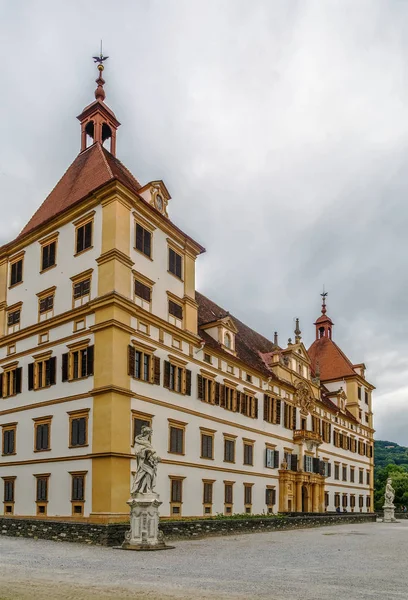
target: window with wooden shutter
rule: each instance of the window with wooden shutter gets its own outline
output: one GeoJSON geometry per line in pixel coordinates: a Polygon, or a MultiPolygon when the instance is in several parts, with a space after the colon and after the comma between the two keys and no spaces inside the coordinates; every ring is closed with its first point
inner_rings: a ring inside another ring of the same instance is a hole
{"type": "Polygon", "coordinates": [[[164,381],[163,386],[178,393],[186,395],[191,395],[191,371],[180,365],[169,361],[164,361],[164,381]]]}
{"type": "Polygon", "coordinates": [[[47,507],[49,492],[49,480],[50,474],[44,474],[42,475],[35,475],[36,479],[36,495],[37,515],[47,515],[47,507]]]}
{"type": "Polygon", "coordinates": [[[170,273],[171,273],[180,279],[182,279],[182,256],[176,252],[171,248],[169,248],[169,264],[168,269],[170,273]]]}
{"type": "Polygon", "coordinates": [[[15,499],[15,493],[14,495],[15,487],[15,481],[16,477],[6,477],[3,479],[4,483],[4,502],[7,503],[14,503],[15,499]]]}
{"type": "Polygon", "coordinates": [[[226,438],[225,436],[224,441],[224,461],[227,462],[231,463],[235,463],[235,446],[236,440],[233,438],[226,438]]]}
{"type": "Polygon", "coordinates": [[[23,278],[23,258],[19,258],[18,260],[13,260],[10,265],[10,287],[11,287],[18,284],[22,282],[23,278]]]}
{"type": "Polygon", "coordinates": [[[89,346],[88,342],[80,342],[71,346],[70,352],[62,354],[62,381],[72,381],[92,376],[94,372],[94,345],[89,346]]]}
{"type": "Polygon", "coordinates": [[[19,331],[20,327],[21,319],[21,308],[10,310],[7,313],[7,331],[9,334],[14,332],[19,331]]]}
{"type": "Polygon", "coordinates": [[[28,366],[28,390],[36,390],[46,388],[56,384],[56,357],[49,356],[50,353],[46,353],[47,356],[38,356],[34,363],[30,363],[28,366]]]}
{"type": "Polygon", "coordinates": [[[334,469],[334,478],[335,480],[339,480],[340,478],[340,466],[337,464],[335,464],[334,469]]]}
{"type": "Polygon", "coordinates": [[[210,459],[214,458],[213,452],[214,438],[214,432],[202,431],[201,434],[201,458],[210,459]]]}
{"type": "Polygon", "coordinates": [[[92,248],[93,226],[93,221],[91,220],[86,223],[79,225],[76,229],[76,254],[81,253],[86,250],[92,248]]]}
{"type": "Polygon", "coordinates": [[[276,489],[274,488],[267,487],[265,491],[265,504],[269,507],[273,507],[276,503],[276,489]]]}
{"type": "Polygon", "coordinates": [[[5,398],[17,395],[22,392],[22,367],[8,366],[1,375],[0,386],[0,395],[5,398]]]}
{"type": "Polygon", "coordinates": [[[254,442],[252,441],[244,441],[243,446],[243,464],[246,465],[253,466],[253,450],[254,442]]]}
{"type": "Polygon", "coordinates": [[[178,454],[184,454],[184,443],[185,429],[185,425],[177,424],[170,422],[169,425],[169,453],[178,454]]]}
{"type": "Polygon", "coordinates": [[[11,423],[2,425],[2,455],[12,455],[16,454],[16,433],[17,423],[11,423]]]}
{"type": "Polygon", "coordinates": [[[42,245],[41,250],[41,271],[44,271],[56,265],[56,247],[57,243],[56,240],[52,241],[52,242],[42,245]]]}
{"type": "Polygon", "coordinates": [[[55,289],[49,293],[38,295],[38,311],[39,315],[38,320],[43,321],[53,317],[54,313],[54,301],[55,289]]]}
{"type": "Polygon", "coordinates": [[[160,381],[160,358],[157,368],[152,352],[142,348],[134,347],[133,345],[129,345],[128,350],[128,371],[129,375],[138,380],[153,383],[155,382],[155,374],[158,368],[158,378],[160,381]]]}
{"type": "Polygon", "coordinates": [[[86,410],[70,412],[68,413],[70,422],[70,434],[69,447],[87,446],[88,442],[87,436],[88,432],[88,425],[89,409],[86,410]]]}
{"type": "Polygon", "coordinates": [[[50,450],[50,439],[51,417],[44,418],[34,419],[34,439],[35,437],[34,451],[37,452],[50,450]]]}
{"type": "Polygon", "coordinates": [[[231,515],[233,510],[233,488],[234,482],[224,481],[224,513],[227,515],[231,515]]]}
{"type": "Polygon", "coordinates": [[[72,487],[71,502],[83,502],[85,498],[85,475],[81,474],[72,474],[72,487]]]}
{"type": "Polygon", "coordinates": [[[203,480],[203,501],[204,515],[209,515],[212,513],[213,493],[213,486],[214,480],[203,480]]]}
{"type": "Polygon", "coordinates": [[[183,483],[183,478],[170,476],[170,514],[173,516],[181,516],[181,511],[183,499],[182,489],[183,483]]]}
{"type": "Polygon", "coordinates": [[[136,223],[135,228],[135,248],[140,252],[151,259],[152,247],[152,233],[138,223],[136,223]]]}
{"type": "Polygon", "coordinates": [[[152,422],[153,416],[144,413],[134,412],[132,411],[133,426],[132,437],[132,446],[136,436],[141,435],[143,427],[148,427],[152,428],[152,422]]]}
{"type": "Polygon", "coordinates": [[[343,481],[347,481],[347,467],[348,466],[344,465],[342,467],[342,479],[343,481]]]}
{"type": "Polygon", "coordinates": [[[279,468],[279,451],[278,451],[273,448],[266,447],[265,450],[265,466],[268,468],[279,468]]]}
{"type": "Polygon", "coordinates": [[[144,284],[140,281],[136,279],[135,278],[134,286],[134,290],[135,296],[148,303],[152,302],[151,301],[151,287],[148,286],[144,284]]]}
{"type": "Polygon", "coordinates": [[[252,508],[252,485],[254,484],[245,484],[244,482],[244,503],[246,512],[250,513],[252,508]]]}

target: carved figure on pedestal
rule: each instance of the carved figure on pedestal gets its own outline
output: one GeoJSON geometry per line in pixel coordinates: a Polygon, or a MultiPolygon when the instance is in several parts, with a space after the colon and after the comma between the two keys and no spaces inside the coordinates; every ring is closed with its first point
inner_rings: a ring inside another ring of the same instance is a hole
{"type": "Polygon", "coordinates": [[[132,498],[138,493],[148,493],[153,491],[156,483],[157,469],[157,464],[161,460],[151,444],[152,430],[149,426],[143,426],[140,434],[135,437],[134,451],[137,462],[137,469],[132,481],[131,494],[132,498]]]}
{"type": "Polygon", "coordinates": [[[394,508],[394,504],[395,492],[394,488],[392,486],[392,479],[388,477],[385,490],[385,502],[384,507],[387,507],[394,508]]]}

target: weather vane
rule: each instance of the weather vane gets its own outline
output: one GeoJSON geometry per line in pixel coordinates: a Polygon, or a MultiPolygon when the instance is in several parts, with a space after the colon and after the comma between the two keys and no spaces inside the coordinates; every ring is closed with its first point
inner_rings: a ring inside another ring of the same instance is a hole
{"type": "Polygon", "coordinates": [[[326,310],[326,298],[328,294],[329,293],[325,291],[325,288],[323,284],[323,292],[320,294],[322,298],[323,303],[322,304],[322,314],[325,314],[326,310]]]}
{"type": "Polygon", "coordinates": [[[103,66],[102,63],[110,57],[106,56],[103,56],[102,45],[102,41],[101,39],[100,54],[99,56],[93,56],[94,62],[94,63],[98,63],[103,66]]]}

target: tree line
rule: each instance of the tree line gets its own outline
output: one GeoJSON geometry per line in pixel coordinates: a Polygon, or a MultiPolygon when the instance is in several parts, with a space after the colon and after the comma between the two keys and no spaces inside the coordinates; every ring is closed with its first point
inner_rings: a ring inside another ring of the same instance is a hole
{"type": "Polygon", "coordinates": [[[400,445],[394,442],[376,440],[374,451],[375,462],[374,497],[374,506],[375,510],[381,510],[384,503],[384,492],[387,478],[391,477],[395,495],[394,503],[398,511],[403,506],[408,507],[408,448],[400,445]]]}

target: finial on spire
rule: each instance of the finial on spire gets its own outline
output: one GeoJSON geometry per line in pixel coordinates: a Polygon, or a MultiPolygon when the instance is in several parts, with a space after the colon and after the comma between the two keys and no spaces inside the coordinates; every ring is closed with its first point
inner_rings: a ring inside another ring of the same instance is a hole
{"type": "Polygon", "coordinates": [[[278,332],[275,331],[274,334],[274,345],[278,346],[278,332]]]}
{"type": "Polygon", "coordinates": [[[102,45],[102,39],[101,41],[100,52],[100,56],[93,56],[94,63],[98,63],[98,67],[99,75],[96,81],[97,85],[97,89],[95,91],[95,96],[96,100],[104,101],[105,97],[105,92],[103,86],[105,84],[105,80],[103,79],[102,74],[104,67],[103,62],[109,58],[108,56],[103,56],[102,45]]]}
{"type": "Polygon", "coordinates": [[[325,288],[323,284],[323,292],[320,294],[322,298],[322,314],[325,315],[327,310],[326,307],[326,298],[328,294],[329,293],[325,291],[325,288]]]}
{"type": "Polygon", "coordinates": [[[298,344],[301,340],[301,331],[299,325],[299,318],[296,318],[296,327],[294,331],[295,335],[295,343],[298,344]]]}

